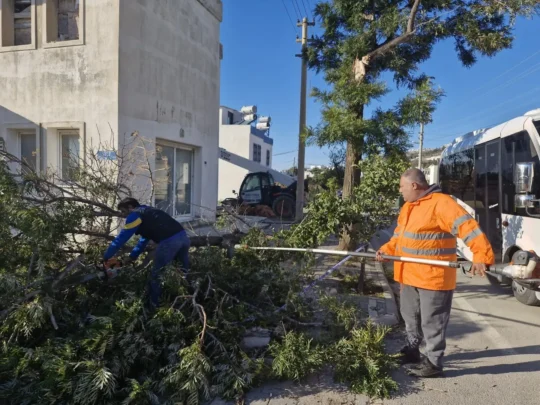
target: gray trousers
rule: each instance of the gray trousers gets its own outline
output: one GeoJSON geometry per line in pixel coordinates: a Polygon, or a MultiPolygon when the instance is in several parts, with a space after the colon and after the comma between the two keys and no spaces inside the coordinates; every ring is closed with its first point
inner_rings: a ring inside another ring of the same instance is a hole
{"type": "Polygon", "coordinates": [[[408,345],[413,348],[418,348],[424,338],[426,345],[425,350],[425,354],[433,364],[442,367],[442,361],[446,347],[446,331],[450,315],[453,294],[453,290],[447,291],[437,291],[418,288],[402,284],[400,296],[400,310],[406,326],[408,345]]]}

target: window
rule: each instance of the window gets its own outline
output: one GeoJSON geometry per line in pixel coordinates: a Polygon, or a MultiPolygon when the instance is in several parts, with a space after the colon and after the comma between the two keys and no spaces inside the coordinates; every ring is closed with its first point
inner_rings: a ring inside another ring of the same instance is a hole
{"type": "Polygon", "coordinates": [[[535,121],[533,122],[535,127],[538,134],[540,135],[540,121],[535,121]]]}
{"type": "Polygon", "coordinates": [[[46,46],[56,46],[75,45],[82,44],[82,40],[84,25],[84,0],[45,0],[45,28],[44,33],[46,46]]]}
{"type": "Polygon", "coordinates": [[[231,125],[234,124],[234,114],[232,112],[228,111],[227,114],[227,124],[231,125]]]}
{"type": "Polygon", "coordinates": [[[266,153],[266,166],[270,167],[270,163],[271,155],[270,150],[267,150],[266,153]]]}
{"type": "Polygon", "coordinates": [[[262,188],[269,187],[271,186],[270,182],[269,175],[265,175],[261,176],[261,184],[262,188]]]}
{"type": "MultiPolygon", "coordinates": [[[[540,161],[528,132],[523,131],[502,139],[502,171],[501,169],[503,195],[502,208],[503,213],[524,216],[528,216],[525,209],[518,209],[514,207],[515,190],[514,175],[514,168],[516,163],[534,162],[534,179],[531,194],[535,195],[535,198],[540,198],[540,161]]],[[[533,212],[535,211],[529,208],[529,211],[533,212]]]]}
{"type": "Polygon", "coordinates": [[[193,150],[162,144],[156,144],[156,151],[155,190],[155,203],[156,207],[165,211],[172,216],[184,216],[191,215],[192,211],[192,175],[194,154],[193,150]]]}
{"type": "Polygon", "coordinates": [[[474,177],[475,179],[474,162],[474,149],[469,149],[446,157],[441,161],[440,170],[440,184],[443,191],[446,194],[452,195],[461,200],[465,203],[474,208],[477,203],[475,200],[474,177]]]}
{"type": "Polygon", "coordinates": [[[262,159],[262,150],[261,145],[253,143],[253,161],[258,162],[260,163],[262,159]]]}
{"type": "Polygon", "coordinates": [[[0,47],[8,48],[15,47],[24,47],[22,49],[27,49],[35,44],[34,28],[35,0],[0,0],[0,47]]]}
{"type": "Polygon", "coordinates": [[[60,162],[60,171],[62,180],[69,181],[73,181],[76,179],[80,165],[80,142],[79,133],[75,131],[59,131],[61,153],[60,162]]]}
{"type": "Polygon", "coordinates": [[[257,191],[261,190],[261,184],[259,176],[254,174],[255,175],[249,175],[249,176],[246,181],[244,188],[242,191],[243,192],[257,191]]]}
{"type": "Polygon", "coordinates": [[[28,166],[22,166],[23,173],[28,173],[37,170],[37,147],[36,136],[35,132],[19,132],[20,155],[20,160],[28,166]]]}

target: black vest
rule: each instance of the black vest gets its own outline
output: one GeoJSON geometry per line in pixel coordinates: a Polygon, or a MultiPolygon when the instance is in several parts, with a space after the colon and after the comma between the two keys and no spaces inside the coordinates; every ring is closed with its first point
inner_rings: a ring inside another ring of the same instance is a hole
{"type": "Polygon", "coordinates": [[[169,215],[163,211],[152,207],[141,206],[135,210],[141,217],[142,222],[137,229],[136,234],[153,241],[159,243],[175,235],[184,230],[181,224],[174,219],[169,215]]]}

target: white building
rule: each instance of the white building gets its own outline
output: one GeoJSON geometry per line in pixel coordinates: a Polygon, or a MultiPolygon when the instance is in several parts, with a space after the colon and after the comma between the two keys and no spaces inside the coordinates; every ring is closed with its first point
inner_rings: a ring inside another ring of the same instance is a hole
{"type": "MultiPolygon", "coordinates": [[[[257,110],[255,106],[249,107],[244,107],[241,111],[222,106],[220,112],[219,146],[232,153],[259,163],[265,167],[272,168],[272,161],[273,139],[268,136],[270,121],[270,117],[262,117],[258,118],[256,114],[257,110]]],[[[249,171],[226,161],[219,160],[219,178],[218,201],[222,201],[226,198],[234,197],[233,190],[238,192],[244,178],[249,171]]]]}
{"type": "MultiPolygon", "coordinates": [[[[63,177],[69,177],[71,161],[64,156],[74,153],[80,156],[88,146],[110,140],[115,149],[122,150],[135,132],[148,141],[149,165],[158,182],[152,202],[183,221],[203,216],[212,221],[216,213],[201,207],[215,208],[217,196],[220,75],[222,0],[141,1],[109,0],[0,0],[0,138],[8,151],[35,164],[37,170],[54,169],[63,177]]],[[[149,186],[143,184],[142,190],[150,190],[149,186]]]]}

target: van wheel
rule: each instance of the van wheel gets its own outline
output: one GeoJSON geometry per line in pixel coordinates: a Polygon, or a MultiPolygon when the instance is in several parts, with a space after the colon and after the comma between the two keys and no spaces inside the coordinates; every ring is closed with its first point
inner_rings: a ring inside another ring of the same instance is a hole
{"type": "Polygon", "coordinates": [[[295,210],[295,203],[294,199],[286,195],[278,196],[273,203],[272,208],[275,214],[279,217],[285,219],[290,219],[294,218],[295,210]]]}
{"type": "Polygon", "coordinates": [[[525,305],[532,306],[540,306],[540,301],[537,297],[535,291],[529,289],[513,281],[512,284],[512,288],[514,295],[518,301],[525,305]]]}

